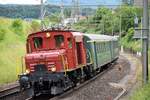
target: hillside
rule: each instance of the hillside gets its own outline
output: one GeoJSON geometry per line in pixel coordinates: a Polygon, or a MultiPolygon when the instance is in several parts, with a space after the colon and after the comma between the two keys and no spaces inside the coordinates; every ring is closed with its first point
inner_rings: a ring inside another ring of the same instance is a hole
{"type": "MultiPolygon", "coordinates": [[[[86,4],[87,5],[117,5],[121,3],[123,1],[117,0],[80,0],[80,4],[82,5],[86,4]]],[[[54,4],[60,4],[61,0],[48,0],[49,3],[54,4]]],[[[64,4],[68,5],[72,4],[72,0],[63,0],[64,4]]]]}
{"type": "Polygon", "coordinates": [[[34,23],[28,23],[19,19],[17,19],[11,20],[13,19],[0,18],[0,72],[1,70],[0,76],[1,76],[0,80],[0,84],[11,82],[17,80],[18,75],[21,71],[21,66],[22,66],[21,62],[21,58],[25,53],[25,45],[26,35],[27,37],[28,33],[31,33],[33,26],[34,23]]]}
{"type": "MultiPolygon", "coordinates": [[[[0,16],[11,18],[23,18],[21,19],[26,18],[34,18],[36,19],[40,17],[40,5],[0,5],[0,16]]],[[[47,12],[46,14],[52,13],[56,13],[61,11],[60,10],[58,6],[54,6],[49,5],[45,6],[45,10],[46,8],[47,12]]]]}
{"type": "MultiPolygon", "coordinates": [[[[36,19],[40,18],[40,5],[0,5],[0,13],[1,11],[0,16],[1,16],[9,18],[22,18],[20,19],[31,18],[36,19]]],[[[48,16],[58,14],[60,14],[60,7],[58,6],[50,5],[46,5],[45,8],[46,10],[45,17],[48,16]]],[[[95,11],[96,10],[88,7],[83,7],[81,10],[81,14],[84,15],[90,15],[94,13],[95,11]]],[[[65,7],[64,11],[64,15],[67,17],[70,17],[71,13],[71,6],[67,6],[69,7],[65,7]]]]}

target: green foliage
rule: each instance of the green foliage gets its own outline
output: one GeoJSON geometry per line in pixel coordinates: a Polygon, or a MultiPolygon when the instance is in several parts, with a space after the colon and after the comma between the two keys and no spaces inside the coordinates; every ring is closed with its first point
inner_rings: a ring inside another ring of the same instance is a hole
{"type": "Polygon", "coordinates": [[[34,20],[33,20],[31,24],[32,32],[36,32],[40,30],[40,23],[38,21],[34,20]]]}
{"type": "MultiPolygon", "coordinates": [[[[38,19],[40,16],[39,17],[40,13],[40,5],[0,5],[0,16],[2,16],[10,18],[23,18],[21,19],[28,18],[34,18],[38,19]]],[[[46,17],[47,15],[47,14],[56,12],[60,12],[60,7],[58,6],[46,5],[45,7],[47,10],[46,17]]]]}
{"type": "Polygon", "coordinates": [[[66,18],[71,16],[71,9],[65,8],[64,10],[64,14],[66,18]]]}
{"type": "Polygon", "coordinates": [[[120,18],[121,16],[121,21],[122,25],[121,23],[122,29],[123,30],[126,32],[127,32],[129,28],[134,27],[134,19],[136,15],[138,18],[139,19],[141,19],[142,13],[142,9],[140,8],[135,7],[131,6],[123,6],[120,8],[116,9],[117,14],[116,12],[117,17],[119,17],[120,18]]]}
{"type": "Polygon", "coordinates": [[[141,41],[138,41],[134,39],[133,40],[134,30],[133,28],[130,28],[125,36],[121,38],[121,41],[120,41],[122,45],[126,48],[130,49],[134,51],[141,51],[141,41]]]}
{"type": "Polygon", "coordinates": [[[147,84],[143,87],[141,87],[137,90],[134,92],[133,96],[130,97],[130,100],[149,100],[150,96],[150,84],[149,83],[147,84]]]}
{"type": "MultiPolygon", "coordinates": [[[[111,9],[102,7],[97,9],[96,14],[94,16],[90,16],[88,19],[88,21],[86,20],[82,20],[80,21],[74,25],[74,28],[80,31],[90,33],[103,34],[112,35],[113,32],[115,35],[119,35],[120,29],[121,26],[122,37],[121,35],[121,39],[122,38],[120,42],[125,48],[132,49],[134,51],[141,51],[141,41],[136,41],[138,40],[133,39],[134,29],[134,19],[136,15],[140,20],[138,21],[140,22],[142,14],[142,9],[136,7],[130,6],[123,6],[120,8],[116,8],[116,9],[112,11],[111,9]]],[[[139,24],[140,26],[140,23],[139,24]]]]}
{"type": "Polygon", "coordinates": [[[76,26],[83,26],[81,25],[85,24],[84,26],[86,30],[85,31],[92,30],[88,28],[87,28],[88,26],[86,25],[90,25],[94,24],[95,28],[93,29],[91,29],[96,31],[94,33],[104,34],[108,34],[109,35],[113,33],[111,32],[118,33],[119,33],[120,29],[120,25],[121,23],[121,28],[122,32],[127,33],[130,28],[134,27],[134,19],[136,15],[139,19],[139,23],[140,22],[142,14],[142,9],[136,7],[128,6],[123,6],[120,8],[116,8],[116,9],[112,11],[111,9],[102,7],[97,9],[95,15],[89,17],[88,21],[85,20],[85,22],[81,21],[80,20],[79,24],[74,25],[76,26]]]}
{"type": "MultiPolygon", "coordinates": [[[[0,18],[0,51],[0,72],[1,70],[0,76],[4,76],[0,78],[0,84],[3,84],[8,83],[14,81],[18,79],[18,74],[20,74],[21,70],[21,65],[22,67],[21,61],[21,57],[24,56],[26,50],[25,49],[25,44],[26,36],[29,34],[26,34],[30,32],[34,29],[31,28],[33,28],[31,24],[24,21],[20,19],[15,19],[0,18]],[[16,30],[18,32],[20,32],[20,34],[16,34],[16,30]]],[[[33,27],[36,28],[36,26],[33,27]]]]}
{"type": "Polygon", "coordinates": [[[85,7],[81,8],[81,12],[83,16],[87,16],[95,14],[96,9],[95,9],[88,7],[83,8],[85,7]]]}
{"type": "Polygon", "coordinates": [[[108,8],[98,8],[95,15],[94,14],[93,20],[99,21],[97,20],[102,20],[102,18],[104,18],[110,15],[111,15],[111,10],[108,8]]]}
{"type": "Polygon", "coordinates": [[[61,17],[59,13],[55,13],[46,17],[45,18],[43,22],[45,25],[46,26],[50,26],[59,25],[57,24],[61,23],[61,17]]]}
{"type": "Polygon", "coordinates": [[[4,40],[5,35],[6,31],[5,29],[0,29],[0,41],[4,40]]]}
{"type": "Polygon", "coordinates": [[[14,33],[17,33],[15,34],[21,35],[23,31],[23,23],[21,19],[17,19],[13,21],[11,28],[13,29],[14,33]]]}
{"type": "MultiPolygon", "coordinates": [[[[142,85],[142,88],[141,86],[137,88],[139,89],[136,89],[130,97],[129,100],[149,100],[150,96],[150,82],[149,80],[148,84],[142,85]]],[[[149,61],[148,60],[149,64],[149,73],[150,71],[150,59],[148,59],[149,61]]],[[[149,52],[148,51],[149,54],[149,58],[150,56],[150,49],[149,52]]],[[[140,78],[142,78],[142,75],[140,75],[140,78]]],[[[150,74],[148,78],[150,79],[150,74]]]]}

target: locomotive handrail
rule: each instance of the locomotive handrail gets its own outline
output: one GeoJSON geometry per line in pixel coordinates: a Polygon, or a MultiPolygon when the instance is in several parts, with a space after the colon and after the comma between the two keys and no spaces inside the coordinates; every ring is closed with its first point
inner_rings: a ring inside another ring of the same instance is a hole
{"type": "Polygon", "coordinates": [[[21,59],[22,67],[22,73],[24,73],[24,57],[22,55],[21,59]]]}
{"type": "Polygon", "coordinates": [[[67,75],[66,66],[63,55],[61,55],[62,60],[65,73],[65,77],[67,75]]]}

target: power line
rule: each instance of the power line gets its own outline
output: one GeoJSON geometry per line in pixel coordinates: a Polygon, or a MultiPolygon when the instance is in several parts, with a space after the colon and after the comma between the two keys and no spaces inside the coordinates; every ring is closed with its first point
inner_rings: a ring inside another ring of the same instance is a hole
{"type": "Polygon", "coordinates": [[[64,7],[63,0],[61,0],[61,6],[60,4],[61,10],[61,21],[63,24],[64,18],[64,7]]]}

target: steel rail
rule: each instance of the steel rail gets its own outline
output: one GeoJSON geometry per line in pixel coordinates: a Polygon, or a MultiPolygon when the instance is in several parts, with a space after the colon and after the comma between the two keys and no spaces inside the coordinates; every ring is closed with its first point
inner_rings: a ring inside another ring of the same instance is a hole
{"type": "Polygon", "coordinates": [[[114,65],[114,64],[113,62],[110,66],[101,72],[97,74],[97,75],[90,79],[80,84],[76,87],[69,90],[60,95],[56,96],[55,95],[52,99],[51,97],[50,100],[59,100],[61,98],[73,93],[73,92],[77,91],[82,88],[89,84],[97,79],[98,78],[103,76],[101,75],[105,75],[104,74],[112,69],[114,65]]]}
{"type": "Polygon", "coordinates": [[[20,87],[17,83],[17,85],[11,87],[5,88],[5,89],[0,91],[0,100],[8,97],[9,96],[19,93],[20,89],[20,87]]]}

